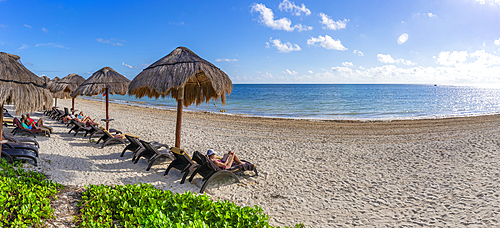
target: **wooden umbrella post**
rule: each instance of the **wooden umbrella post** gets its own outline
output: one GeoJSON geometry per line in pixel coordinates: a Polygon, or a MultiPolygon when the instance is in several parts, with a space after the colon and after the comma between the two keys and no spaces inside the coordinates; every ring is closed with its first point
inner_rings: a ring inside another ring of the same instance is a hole
{"type": "Polygon", "coordinates": [[[180,87],[182,88],[179,88],[177,98],[178,102],[177,107],[177,115],[176,130],[176,134],[175,147],[180,148],[181,137],[181,133],[182,115],[183,104],[184,94],[184,87],[180,87]]]}
{"type": "Polygon", "coordinates": [[[55,98],[55,106],[53,107],[57,107],[57,98],[55,98]]]}
{"type": "Polygon", "coordinates": [[[108,88],[107,86],[105,91],[106,101],[106,130],[109,130],[109,106],[108,108],[109,104],[109,99],[108,88]]]}
{"type": "Polygon", "coordinates": [[[72,108],[71,112],[72,110],[72,115],[74,115],[74,103],[75,97],[72,97],[72,108]]]}

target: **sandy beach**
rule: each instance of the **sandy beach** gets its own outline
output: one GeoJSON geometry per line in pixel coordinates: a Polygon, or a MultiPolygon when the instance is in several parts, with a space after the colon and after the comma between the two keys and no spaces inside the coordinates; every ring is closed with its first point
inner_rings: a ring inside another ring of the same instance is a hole
{"type": "MultiPolygon", "coordinates": [[[[250,161],[258,166],[259,176],[254,177],[252,171],[238,176],[242,183],[236,184],[228,178],[209,187],[206,193],[217,199],[227,199],[243,206],[260,206],[271,218],[271,224],[280,226],[304,223],[306,227],[399,226],[435,226],[454,227],[473,226],[498,227],[500,223],[500,115],[424,120],[360,122],[356,121],[317,121],[263,118],[188,112],[183,113],[181,146],[190,154],[194,151],[206,152],[210,147],[222,154],[232,150],[243,159],[250,161]]],[[[174,169],[166,176],[162,175],[171,160],[165,159],[155,164],[150,171],[146,171],[147,163],[143,158],[136,164],[132,164],[130,151],[123,157],[119,156],[126,145],[118,144],[102,148],[81,135],[74,137],[64,125],[36,112],[34,118],[44,118],[46,125],[55,128],[52,137],[37,136],[40,146],[39,166],[34,169],[47,174],[53,180],[65,185],[81,187],[87,184],[121,184],[150,183],[161,189],[177,192],[191,191],[198,192],[200,188],[201,175],[191,183],[180,184],[180,172],[174,169]]],[[[156,141],[174,146],[176,111],[137,107],[121,104],[110,104],[111,127],[136,135],[147,141],[156,141]]],[[[80,99],[76,99],[75,107],[98,121],[106,116],[103,102],[80,99]]],[[[58,107],[71,107],[71,100],[58,100],[58,107]]]]}

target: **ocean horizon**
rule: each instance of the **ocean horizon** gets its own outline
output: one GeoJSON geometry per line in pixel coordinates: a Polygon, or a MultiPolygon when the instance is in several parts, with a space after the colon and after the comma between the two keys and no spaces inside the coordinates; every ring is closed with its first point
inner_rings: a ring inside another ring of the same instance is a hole
{"type": "MultiPolygon", "coordinates": [[[[232,93],[226,97],[226,104],[222,105],[220,100],[190,106],[184,109],[185,111],[206,112],[235,115],[276,118],[331,120],[386,120],[409,119],[426,119],[500,114],[500,88],[494,88],[467,86],[407,84],[234,84],[232,93]]],[[[124,95],[110,95],[110,102],[162,109],[176,110],[177,101],[169,97],[156,99],[145,97],[139,99],[134,96],[124,95]]],[[[97,95],[86,99],[104,100],[103,95],[97,95]]]]}

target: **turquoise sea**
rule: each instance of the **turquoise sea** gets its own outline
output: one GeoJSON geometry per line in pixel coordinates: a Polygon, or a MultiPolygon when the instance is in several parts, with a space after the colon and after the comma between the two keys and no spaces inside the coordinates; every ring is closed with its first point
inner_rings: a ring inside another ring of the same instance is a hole
{"type": "MultiPolygon", "coordinates": [[[[235,84],[232,93],[227,97],[225,106],[221,105],[220,101],[212,101],[208,104],[194,105],[184,109],[188,111],[208,111],[218,113],[225,109],[225,114],[287,118],[312,119],[382,120],[405,119],[438,118],[461,116],[500,114],[500,88],[485,88],[461,86],[426,85],[369,84],[235,84]]],[[[156,99],[144,97],[139,99],[134,96],[111,95],[110,99],[114,102],[165,109],[175,109],[177,104],[173,98],[156,99]]],[[[95,96],[91,99],[102,99],[102,96],[95,96]]]]}

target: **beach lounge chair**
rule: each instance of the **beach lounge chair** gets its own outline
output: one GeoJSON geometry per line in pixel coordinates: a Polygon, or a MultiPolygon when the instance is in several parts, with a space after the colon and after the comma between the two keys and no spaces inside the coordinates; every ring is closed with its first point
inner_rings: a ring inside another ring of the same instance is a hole
{"type": "Polygon", "coordinates": [[[53,119],[55,119],[57,116],[62,114],[57,108],[53,107],[50,111],[47,112],[47,115],[53,119]]]}
{"type": "Polygon", "coordinates": [[[172,168],[174,168],[180,170],[183,175],[182,179],[180,183],[183,184],[185,181],[188,175],[198,168],[199,165],[193,161],[189,155],[182,149],[180,149],[176,147],[173,147],[169,150],[171,150],[175,158],[170,164],[166,170],[164,174],[165,175],[167,175],[172,168]]]}
{"type": "Polygon", "coordinates": [[[12,149],[2,146],[2,158],[4,154],[7,154],[10,158],[11,161],[13,161],[13,159],[20,158],[27,158],[33,160],[33,161],[36,167],[37,165],[36,153],[31,150],[21,149],[12,149]]]}
{"type": "Polygon", "coordinates": [[[39,149],[39,145],[36,139],[28,137],[15,137],[11,134],[7,133],[8,132],[3,131],[3,138],[7,140],[12,142],[17,143],[31,144],[37,146],[39,149]]]}
{"type": "Polygon", "coordinates": [[[62,120],[63,117],[66,116],[64,111],[58,109],[57,108],[51,117],[56,120],[60,120],[58,121],[62,120]]]}
{"type": "Polygon", "coordinates": [[[14,121],[13,118],[8,117],[4,117],[3,120],[3,125],[7,127],[9,126],[13,126],[14,125],[14,121]]]}
{"type": "Polygon", "coordinates": [[[64,107],[64,116],[70,115],[69,109],[66,107],[64,107]]]}
{"type": "Polygon", "coordinates": [[[74,135],[75,137],[79,132],[83,132],[85,133],[84,137],[86,137],[89,132],[90,132],[92,128],[88,127],[85,126],[84,123],[73,120],[69,120],[75,125],[69,130],[68,134],[69,134],[73,131],[75,132],[74,135]]]}
{"type": "Polygon", "coordinates": [[[12,130],[12,134],[15,135],[18,133],[25,133],[32,136],[36,138],[35,132],[36,133],[42,132],[42,130],[40,129],[28,129],[24,128],[19,120],[20,119],[14,118],[14,123],[15,129],[12,130]]]}
{"type": "Polygon", "coordinates": [[[155,142],[147,142],[140,140],[140,142],[146,150],[141,150],[140,152],[136,153],[135,162],[133,163],[137,163],[138,160],[143,156],[147,158],[148,158],[148,166],[146,170],[147,171],[149,171],[151,167],[154,163],[158,159],[163,157],[170,158],[171,154],[171,152],[169,152],[169,148],[167,144],[159,144],[155,142]],[[159,150],[163,147],[164,147],[168,150],[159,150]]]}
{"type": "Polygon", "coordinates": [[[139,138],[139,137],[128,133],[124,134],[118,134],[112,135],[109,131],[102,127],[100,127],[100,130],[105,134],[95,143],[98,144],[101,142],[99,141],[103,141],[103,143],[101,147],[101,149],[108,144],[113,143],[121,143],[126,144],[125,137],[125,135],[131,136],[132,137],[139,138]]]}
{"type": "Polygon", "coordinates": [[[1,145],[3,145],[3,147],[11,149],[21,149],[30,150],[34,152],[37,158],[39,155],[38,148],[35,146],[27,144],[19,143],[13,143],[9,142],[1,145]]]}
{"type": "Polygon", "coordinates": [[[136,154],[142,152],[140,151],[145,150],[144,146],[142,144],[139,140],[138,138],[133,137],[126,135],[125,136],[129,142],[129,144],[125,147],[120,156],[121,157],[123,157],[126,151],[129,150],[133,152],[132,162],[136,161],[135,160],[136,154]]]}
{"type": "Polygon", "coordinates": [[[246,161],[242,160],[246,164],[235,164],[229,169],[222,169],[219,167],[206,156],[196,150],[193,154],[193,160],[200,165],[193,173],[189,179],[190,183],[196,174],[200,174],[203,178],[202,181],[205,181],[200,190],[200,193],[203,193],[208,185],[212,180],[218,179],[229,176],[233,177],[238,183],[240,181],[234,173],[245,171],[254,171],[256,176],[259,176],[257,171],[256,166],[246,161]]]}
{"type": "Polygon", "coordinates": [[[91,129],[89,132],[89,140],[90,142],[93,136],[98,136],[100,137],[104,135],[104,132],[100,129],[98,128],[98,124],[95,125],[91,124],[89,125],[91,129]]]}

